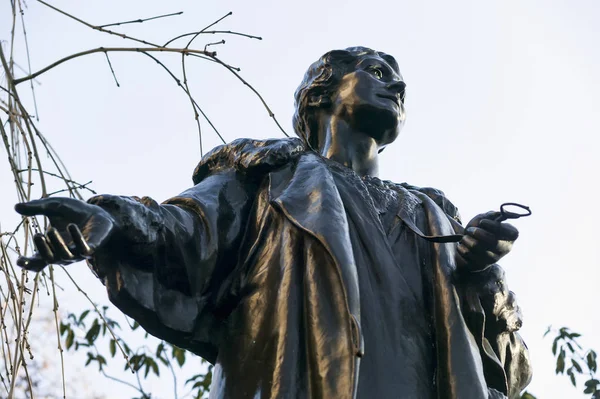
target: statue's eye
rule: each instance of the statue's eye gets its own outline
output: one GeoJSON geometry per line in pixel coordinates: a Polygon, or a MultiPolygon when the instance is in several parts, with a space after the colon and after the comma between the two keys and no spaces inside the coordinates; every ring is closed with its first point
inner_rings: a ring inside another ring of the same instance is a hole
{"type": "Polygon", "coordinates": [[[374,66],[371,66],[369,69],[372,74],[378,79],[382,79],[383,78],[383,74],[382,70],[378,67],[374,66]]]}

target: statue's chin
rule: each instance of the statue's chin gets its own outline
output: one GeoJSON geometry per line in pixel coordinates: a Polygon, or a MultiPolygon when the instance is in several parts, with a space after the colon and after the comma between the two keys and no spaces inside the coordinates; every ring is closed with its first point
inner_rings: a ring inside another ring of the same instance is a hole
{"type": "Polygon", "coordinates": [[[397,137],[403,125],[403,120],[399,119],[398,112],[387,108],[381,108],[369,107],[357,111],[354,117],[354,121],[356,121],[356,127],[358,131],[366,132],[375,139],[380,146],[384,146],[393,142],[397,137]]]}

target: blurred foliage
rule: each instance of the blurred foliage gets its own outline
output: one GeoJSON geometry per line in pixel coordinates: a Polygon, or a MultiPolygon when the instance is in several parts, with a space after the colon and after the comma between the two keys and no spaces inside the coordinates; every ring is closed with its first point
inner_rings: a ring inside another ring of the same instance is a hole
{"type": "Polygon", "coordinates": [[[549,327],[544,336],[552,333],[555,337],[552,344],[552,352],[556,359],[556,374],[562,374],[568,376],[573,386],[577,387],[578,379],[583,379],[583,394],[589,394],[591,399],[600,399],[600,382],[597,377],[597,353],[591,349],[585,349],[576,341],[582,335],[572,331],[566,327],[555,329],[549,327]]]}
{"type": "MultiPolygon", "coordinates": [[[[597,375],[598,366],[597,363],[597,353],[591,349],[584,349],[577,340],[582,335],[572,331],[566,327],[555,329],[550,326],[545,333],[544,337],[550,334],[554,337],[551,350],[556,359],[556,363],[555,374],[567,375],[573,387],[577,388],[578,386],[578,380],[583,380],[583,394],[590,395],[590,399],[600,399],[600,382],[597,375]]],[[[525,392],[520,399],[537,399],[532,393],[525,392]]],[[[578,387],[582,389],[582,384],[578,387]]]]}
{"type": "MultiPolygon", "coordinates": [[[[128,386],[136,390],[138,395],[131,399],[151,399],[153,394],[144,388],[144,380],[150,375],[162,376],[167,370],[173,379],[174,387],[177,383],[175,373],[180,373],[189,358],[187,351],[164,341],[159,341],[154,348],[149,346],[148,333],[142,330],[137,322],[133,322],[129,327],[143,336],[143,339],[136,340],[128,339],[129,342],[139,342],[140,346],[133,348],[117,334],[121,331],[121,325],[107,314],[108,306],[103,306],[98,312],[90,308],[77,315],[70,313],[60,324],[60,334],[66,350],[79,351],[85,351],[87,357],[85,363],[85,367],[97,367],[99,372],[105,377],[128,386]],[[109,375],[107,371],[108,362],[121,362],[124,371],[129,370],[136,375],[137,384],[133,384],[123,378],[109,375]]],[[[212,377],[212,365],[208,365],[207,373],[198,373],[187,379],[185,385],[191,390],[184,395],[178,395],[175,387],[174,398],[187,398],[202,399],[207,397],[212,377]]],[[[193,360],[200,360],[201,364],[207,365],[206,361],[192,355],[193,360]]]]}

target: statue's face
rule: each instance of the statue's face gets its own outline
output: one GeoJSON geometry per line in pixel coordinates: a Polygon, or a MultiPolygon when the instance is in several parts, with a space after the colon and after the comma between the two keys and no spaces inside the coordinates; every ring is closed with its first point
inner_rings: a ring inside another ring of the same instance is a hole
{"type": "Polygon", "coordinates": [[[344,119],[351,127],[372,136],[382,148],[395,140],[404,124],[405,118],[404,100],[405,96],[405,84],[402,76],[398,73],[383,59],[376,55],[372,55],[359,60],[354,70],[343,77],[337,89],[331,95],[332,106],[330,110],[334,116],[344,119]]]}

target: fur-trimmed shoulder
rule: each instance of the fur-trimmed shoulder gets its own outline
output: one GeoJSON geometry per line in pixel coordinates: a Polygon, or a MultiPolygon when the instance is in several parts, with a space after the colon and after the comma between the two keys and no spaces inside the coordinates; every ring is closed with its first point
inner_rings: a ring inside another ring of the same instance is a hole
{"type": "Polygon", "coordinates": [[[297,138],[256,140],[245,138],[235,140],[230,143],[216,147],[203,157],[196,168],[193,174],[193,183],[197,184],[210,174],[223,169],[234,168],[243,173],[258,173],[282,166],[302,153],[306,151],[306,147],[302,140],[297,138]]]}
{"type": "Polygon", "coordinates": [[[398,184],[408,190],[413,190],[418,191],[426,195],[432,199],[435,203],[443,209],[445,213],[458,222],[461,223],[461,218],[457,207],[453,203],[448,200],[443,191],[434,188],[428,187],[419,187],[411,185],[407,183],[398,184]]]}

